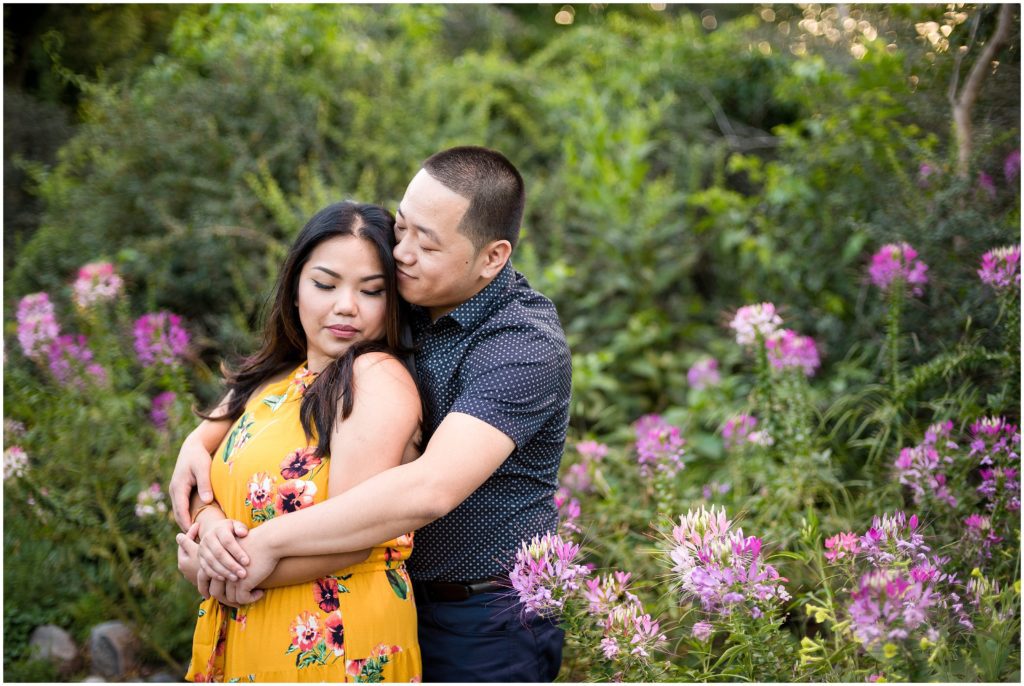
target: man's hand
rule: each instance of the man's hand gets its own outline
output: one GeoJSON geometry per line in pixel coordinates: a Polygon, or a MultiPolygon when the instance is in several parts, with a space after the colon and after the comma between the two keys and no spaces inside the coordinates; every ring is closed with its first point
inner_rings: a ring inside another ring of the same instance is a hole
{"type": "Polygon", "coordinates": [[[244,547],[250,560],[244,578],[236,583],[227,583],[229,599],[246,604],[259,599],[263,594],[262,590],[257,589],[258,585],[268,578],[278,565],[279,558],[274,556],[268,547],[262,526],[253,529],[245,540],[238,542],[240,546],[244,547]]]}
{"type": "Polygon", "coordinates": [[[194,431],[183,442],[169,485],[169,491],[174,517],[182,531],[186,531],[193,525],[189,507],[193,487],[197,487],[200,498],[204,504],[212,503],[214,499],[213,491],[210,481],[210,466],[212,459],[210,452],[205,447],[194,431]]]}
{"type": "Polygon", "coordinates": [[[248,528],[240,521],[228,519],[221,519],[214,522],[202,532],[198,552],[200,568],[208,578],[217,581],[236,581],[247,576],[245,567],[249,562],[249,557],[237,539],[247,536],[249,532],[248,528]]]}
{"type": "Polygon", "coordinates": [[[197,541],[199,525],[195,522],[186,533],[177,533],[176,540],[178,545],[177,558],[179,570],[188,581],[194,585],[198,585],[197,576],[199,569],[199,562],[198,553],[199,545],[197,541]]]}

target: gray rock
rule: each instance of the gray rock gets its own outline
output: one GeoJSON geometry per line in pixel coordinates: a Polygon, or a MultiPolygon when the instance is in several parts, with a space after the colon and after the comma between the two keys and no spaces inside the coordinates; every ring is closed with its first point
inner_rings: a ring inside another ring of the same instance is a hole
{"type": "Polygon", "coordinates": [[[74,670],[77,665],[79,657],[79,651],[72,637],[63,629],[54,625],[43,625],[38,627],[32,632],[29,643],[29,649],[34,657],[50,663],[62,674],[66,674],[74,670]]]}
{"type": "Polygon", "coordinates": [[[96,675],[91,675],[83,679],[81,683],[105,683],[106,681],[102,676],[96,675]]]}
{"type": "Polygon", "coordinates": [[[150,675],[146,681],[156,683],[175,683],[182,682],[185,680],[165,671],[161,671],[150,675]]]}
{"type": "Polygon", "coordinates": [[[92,662],[93,671],[108,679],[123,680],[132,672],[137,669],[138,640],[131,629],[121,621],[111,621],[94,626],[90,634],[89,645],[92,662]]]}

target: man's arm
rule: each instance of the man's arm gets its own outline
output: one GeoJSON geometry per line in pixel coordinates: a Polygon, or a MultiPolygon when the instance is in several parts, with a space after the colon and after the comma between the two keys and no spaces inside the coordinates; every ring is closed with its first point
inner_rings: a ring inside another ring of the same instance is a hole
{"type": "MultiPolygon", "coordinates": [[[[188,530],[192,523],[192,515],[190,511],[190,501],[194,490],[198,490],[198,495],[203,504],[213,503],[214,499],[213,491],[210,481],[210,465],[213,454],[228,433],[233,423],[231,419],[203,420],[184,440],[175,465],[169,485],[169,490],[173,513],[176,521],[183,532],[188,530]]],[[[231,397],[230,391],[214,412],[215,417],[222,414],[226,409],[231,397]]]]}
{"type": "Polygon", "coordinates": [[[253,530],[243,544],[252,559],[241,586],[247,591],[259,586],[281,558],[306,555],[320,555],[370,547],[427,524],[449,513],[485,482],[509,456],[515,447],[513,440],[486,422],[466,414],[452,412],[443,421],[431,439],[426,451],[419,459],[380,473],[327,501],[270,521],[253,530]],[[317,536],[308,536],[309,531],[317,531],[317,536]]]}

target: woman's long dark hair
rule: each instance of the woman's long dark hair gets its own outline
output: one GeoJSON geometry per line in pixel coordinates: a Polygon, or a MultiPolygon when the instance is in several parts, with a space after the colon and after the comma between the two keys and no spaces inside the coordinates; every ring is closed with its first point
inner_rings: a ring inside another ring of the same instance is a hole
{"type": "Polygon", "coordinates": [[[351,414],[354,396],[353,369],[355,358],[364,353],[378,351],[387,352],[401,359],[416,379],[411,352],[411,337],[406,322],[407,306],[398,293],[395,263],[392,252],[394,245],[394,217],[381,206],[344,201],[330,205],[314,215],[299,233],[286,258],[278,276],[270,310],[263,327],[263,343],[257,352],[243,359],[235,370],[222,366],[231,398],[222,414],[195,412],[201,418],[217,420],[240,418],[252,393],[268,379],[293,368],[307,358],[307,342],[296,305],[300,273],[314,248],[324,241],[336,237],[353,236],[369,242],[375,247],[383,269],[386,295],[385,336],[382,340],[358,342],[325,368],[305,392],[300,409],[300,418],[307,440],[317,439],[316,456],[327,456],[340,400],[342,420],[351,414]]]}

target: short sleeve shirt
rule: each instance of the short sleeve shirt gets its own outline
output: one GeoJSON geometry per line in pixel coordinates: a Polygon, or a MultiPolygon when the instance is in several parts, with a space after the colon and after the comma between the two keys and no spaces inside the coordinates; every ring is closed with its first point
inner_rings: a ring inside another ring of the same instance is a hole
{"type": "Polygon", "coordinates": [[[568,424],[571,383],[571,356],[553,303],[530,287],[526,279],[507,264],[494,280],[468,301],[433,322],[422,308],[414,308],[413,328],[418,348],[415,359],[420,386],[428,408],[423,430],[428,439],[450,412],[466,413],[495,427],[514,441],[515,449],[496,472],[453,511],[416,531],[415,550],[407,565],[411,575],[417,581],[471,581],[507,575],[520,542],[556,529],[558,517],[553,497],[568,424]]]}

